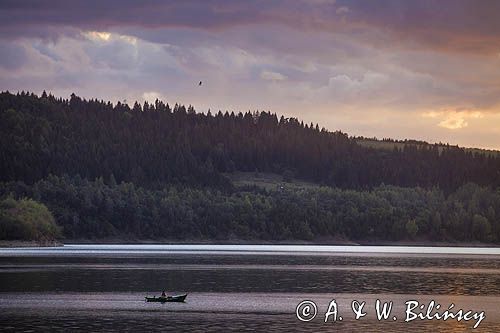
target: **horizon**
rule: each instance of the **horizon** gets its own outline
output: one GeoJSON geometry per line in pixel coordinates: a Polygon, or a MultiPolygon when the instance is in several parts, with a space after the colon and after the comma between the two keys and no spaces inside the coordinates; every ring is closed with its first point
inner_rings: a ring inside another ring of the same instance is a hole
{"type": "Polygon", "coordinates": [[[500,150],[500,31],[500,3],[466,1],[431,1],[411,2],[386,0],[375,3],[360,1],[334,0],[274,2],[252,1],[218,1],[150,2],[46,1],[5,1],[0,4],[0,76],[0,90],[41,92],[45,90],[66,98],[73,92],[85,99],[94,98],[113,101],[153,101],[157,98],[193,106],[197,111],[218,110],[239,112],[262,110],[319,124],[331,131],[340,130],[354,136],[416,140],[495,150],[500,150]]]}

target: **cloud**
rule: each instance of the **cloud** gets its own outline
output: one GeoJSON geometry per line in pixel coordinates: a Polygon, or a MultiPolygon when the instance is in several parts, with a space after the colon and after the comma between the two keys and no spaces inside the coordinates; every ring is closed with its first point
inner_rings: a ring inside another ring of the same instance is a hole
{"type": "Polygon", "coordinates": [[[303,2],[307,4],[322,5],[333,5],[335,4],[337,0],[303,0],[303,2]]]}
{"type": "Polygon", "coordinates": [[[46,91],[67,97],[72,91],[89,98],[152,101],[158,97],[171,98],[168,102],[193,104],[201,110],[270,110],[323,124],[329,128],[347,130],[354,134],[425,138],[439,141],[478,142],[472,134],[488,129],[491,141],[500,148],[500,129],[488,121],[500,113],[500,3],[462,0],[422,1],[383,0],[377,2],[352,0],[243,1],[201,0],[169,1],[96,0],[80,1],[17,1],[5,0],[0,3],[0,89],[46,91]],[[204,84],[200,89],[197,84],[201,79],[204,84]]]}
{"type": "Polygon", "coordinates": [[[277,72],[267,71],[262,71],[260,75],[261,78],[265,80],[274,81],[279,81],[286,80],[287,78],[286,76],[282,74],[277,72]]]}
{"type": "Polygon", "coordinates": [[[24,46],[17,43],[0,43],[0,66],[6,69],[10,69],[15,70],[19,68],[25,64],[28,58],[24,46]]]}
{"type": "Polygon", "coordinates": [[[194,0],[157,2],[150,0],[141,1],[95,0],[66,1],[30,0],[24,1],[4,0],[0,6],[0,35],[7,39],[24,37],[56,38],[62,35],[75,34],[77,30],[107,31],[133,27],[137,29],[188,28],[214,32],[252,25],[270,24],[286,26],[296,29],[330,33],[358,33],[357,37],[376,46],[385,45],[370,38],[372,34],[359,34],[360,29],[367,31],[379,31],[394,43],[410,46],[416,43],[422,47],[445,51],[472,53],[497,53],[500,48],[500,21],[497,14],[500,10],[500,2],[463,0],[431,0],[413,1],[395,0],[365,1],[360,0],[272,1],[257,0],[253,1],[194,0]],[[338,14],[348,14],[348,19],[339,19],[338,14]]]}
{"type": "Polygon", "coordinates": [[[451,130],[455,130],[462,129],[468,126],[469,124],[467,120],[470,119],[476,119],[483,118],[483,113],[479,111],[463,110],[457,109],[459,110],[430,111],[422,114],[425,117],[442,119],[438,122],[438,126],[451,130]]]}
{"type": "Polygon", "coordinates": [[[147,91],[149,92],[144,92],[142,95],[143,100],[144,100],[150,103],[154,103],[157,99],[161,101],[163,97],[161,93],[154,91],[147,91]]]}
{"type": "Polygon", "coordinates": [[[342,14],[346,14],[350,12],[349,8],[346,6],[341,6],[336,9],[336,13],[340,15],[342,14]]]}
{"type": "Polygon", "coordinates": [[[92,40],[103,41],[108,41],[110,38],[112,33],[106,32],[89,31],[83,33],[86,37],[92,40]]]}

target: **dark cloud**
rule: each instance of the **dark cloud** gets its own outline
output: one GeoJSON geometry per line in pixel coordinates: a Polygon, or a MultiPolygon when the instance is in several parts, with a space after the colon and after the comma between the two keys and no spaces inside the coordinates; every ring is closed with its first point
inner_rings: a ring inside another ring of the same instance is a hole
{"type": "MultiPolygon", "coordinates": [[[[139,1],[125,0],[95,1],[34,0],[28,1],[5,0],[0,2],[0,36],[7,38],[15,38],[21,36],[48,38],[56,38],[61,34],[75,33],[74,29],[97,30],[136,28],[162,28],[183,27],[216,31],[231,27],[253,24],[279,24],[297,28],[329,32],[347,32],[357,35],[366,35],[366,42],[370,42],[372,35],[365,32],[371,29],[377,29],[392,36],[390,40],[407,44],[416,43],[437,49],[474,53],[497,52],[500,45],[500,1],[448,0],[426,0],[416,1],[394,0],[367,1],[363,0],[313,1],[266,1],[262,0],[252,1],[193,0],[175,1],[139,1]]],[[[371,40],[376,45],[381,45],[380,41],[371,40]]]]}
{"type": "MultiPolygon", "coordinates": [[[[234,4],[223,1],[156,1],[148,0],[142,1],[120,0],[100,1],[96,0],[76,1],[57,0],[53,1],[34,0],[30,1],[4,1],[0,2],[0,25],[3,36],[30,35],[38,36],[42,33],[33,28],[52,29],[56,27],[76,27],[82,29],[103,30],[114,27],[138,26],[151,28],[162,27],[181,26],[199,28],[218,28],[228,25],[255,22],[262,11],[258,9],[265,2],[235,2],[234,4]]],[[[51,30],[52,33],[57,34],[57,30],[51,30]]]]}
{"type": "Polygon", "coordinates": [[[0,67],[13,70],[20,68],[27,60],[26,50],[22,45],[18,45],[13,43],[0,43],[0,67]]]}
{"type": "Polygon", "coordinates": [[[500,45],[500,1],[446,0],[429,0],[409,1],[399,0],[369,1],[357,0],[351,1],[339,0],[338,3],[344,3],[351,8],[349,15],[354,22],[358,22],[384,30],[393,35],[402,42],[409,44],[413,42],[436,49],[472,53],[481,53],[498,52],[500,45]]]}

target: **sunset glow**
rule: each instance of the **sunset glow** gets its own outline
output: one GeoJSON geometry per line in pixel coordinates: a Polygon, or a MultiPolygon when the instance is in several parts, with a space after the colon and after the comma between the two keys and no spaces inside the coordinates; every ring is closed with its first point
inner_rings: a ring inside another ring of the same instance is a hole
{"type": "Polygon", "coordinates": [[[316,123],[331,130],[341,130],[353,135],[418,139],[434,142],[447,142],[469,147],[500,148],[500,6],[499,2],[453,1],[249,1],[192,1],[174,2],[81,1],[77,2],[39,1],[32,6],[12,1],[3,2],[0,8],[0,55],[0,89],[13,92],[29,90],[39,94],[45,89],[66,99],[73,91],[82,97],[134,102],[159,98],[171,103],[192,104],[200,113],[209,110],[249,111],[266,110],[316,123]],[[199,90],[197,84],[201,80],[204,84],[199,90]]]}

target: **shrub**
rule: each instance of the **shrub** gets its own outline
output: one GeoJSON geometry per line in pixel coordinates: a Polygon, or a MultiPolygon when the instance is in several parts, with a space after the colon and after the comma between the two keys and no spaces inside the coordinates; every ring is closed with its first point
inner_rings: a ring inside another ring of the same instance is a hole
{"type": "Polygon", "coordinates": [[[52,240],[61,236],[60,229],[55,222],[51,213],[45,205],[31,199],[24,199],[16,200],[10,197],[8,197],[0,201],[0,239],[17,240],[52,240]]]}

